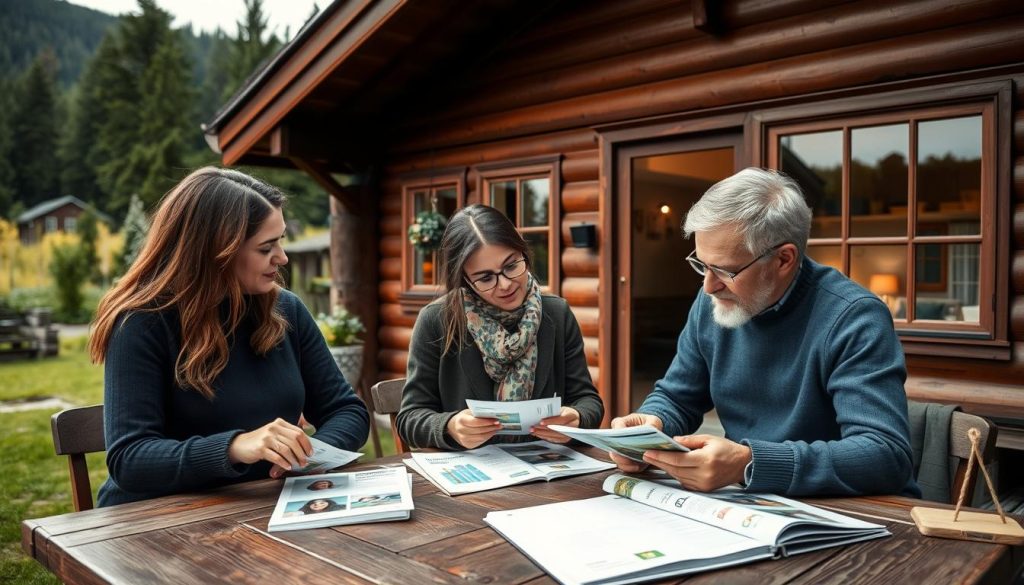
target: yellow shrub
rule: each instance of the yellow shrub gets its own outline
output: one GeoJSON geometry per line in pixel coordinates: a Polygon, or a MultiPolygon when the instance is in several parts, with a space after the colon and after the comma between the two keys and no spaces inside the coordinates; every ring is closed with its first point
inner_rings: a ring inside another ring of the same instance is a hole
{"type": "MultiPolygon", "coordinates": [[[[0,295],[8,295],[13,288],[35,288],[53,285],[53,279],[49,272],[49,267],[54,247],[71,243],[78,244],[79,235],[56,232],[45,235],[40,243],[29,245],[20,245],[16,225],[0,218],[0,295]]],[[[123,236],[119,233],[111,233],[109,227],[101,222],[98,226],[98,234],[96,247],[100,271],[106,278],[111,278],[115,258],[123,246],[123,236]]]]}

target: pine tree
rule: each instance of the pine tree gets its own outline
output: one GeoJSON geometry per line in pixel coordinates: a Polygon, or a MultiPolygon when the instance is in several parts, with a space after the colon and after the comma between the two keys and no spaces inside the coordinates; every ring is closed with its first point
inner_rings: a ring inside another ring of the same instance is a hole
{"type": "Polygon", "coordinates": [[[237,22],[237,35],[232,41],[229,53],[230,57],[227,63],[229,83],[225,86],[221,101],[227,101],[262,64],[280,48],[281,44],[275,35],[268,33],[268,20],[262,9],[263,0],[244,0],[246,11],[245,20],[237,22]]]}
{"type": "Polygon", "coordinates": [[[55,59],[51,53],[44,52],[34,61],[32,66],[21,79],[16,90],[12,116],[12,133],[13,139],[9,159],[14,169],[14,188],[16,200],[28,207],[57,196],[59,172],[57,157],[57,126],[58,120],[57,97],[54,75],[56,68],[55,59]]]}
{"type": "Polygon", "coordinates": [[[103,40],[95,58],[87,66],[83,75],[69,99],[68,125],[61,137],[58,152],[61,169],[60,181],[62,192],[74,195],[95,205],[105,200],[96,175],[95,166],[97,139],[101,124],[105,117],[105,104],[101,101],[104,89],[100,86],[98,66],[99,55],[108,54],[112,46],[114,36],[108,35],[103,40]]]}
{"type": "Polygon", "coordinates": [[[82,253],[90,268],[89,275],[89,280],[101,285],[102,275],[97,254],[97,241],[99,236],[97,218],[94,212],[90,209],[86,209],[78,218],[77,223],[77,232],[79,236],[82,253]]]}
{"type": "Polygon", "coordinates": [[[0,78],[0,217],[9,217],[14,196],[14,169],[10,162],[11,149],[13,145],[12,126],[9,115],[11,111],[10,84],[6,79],[0,78]]]}
{"type": "Polygon", "coordinates": [[[149,223],[142,202],[137,195],[132,194],[128,209],[123,223],[124,245],[119,261],[119,273],[123,274],[131,266],[138,254],[145,240],[149,227],[149,223]]]}

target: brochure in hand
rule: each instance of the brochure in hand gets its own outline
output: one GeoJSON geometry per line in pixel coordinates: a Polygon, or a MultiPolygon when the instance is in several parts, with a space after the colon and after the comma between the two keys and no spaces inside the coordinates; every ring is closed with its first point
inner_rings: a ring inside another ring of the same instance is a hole
{"type": "Polygon", "coordinates": [[[501,424],[503,428],[495,434],[502,435],[525,435],[530,434],[530,428],[538,424],[544,418],[558,415],[561,409],[561,398],[556,396],[551,398],[517,401],[486,401],[467,399],[466,403],[474,417],[483,418],[496,418],[501,424]]]}
{"type": "Polygon", "coordinates": [[[267,527],[270,532],[295,530],[340,525],[409,519],[413,505],[410,474],[402,467],[395,466],[359,471],[286,478],[280,497],[267,527]]]}
{"type": "Polygon", "coordinates": [[[687,574],[755,561],[777,558],[891,535],[884,526],[865,522],[779,496],[725,489],[710,493],[694,493],[662,483],[643,480],[617,473],[608,476],[602,488],[613,495],[505,511],[491,511],[483,520],[558,581],[566,585],[630,583],[687,574]],[[550,518],[586,518],[586,522],[551,522],[550,518]]]}
{"type": "Polygon", "coordinates": [[[291,473],[304,474],[320,473],[346,465],[362,456],[361,452],[352,452],[337,448],[311,436],[310,441],[313,448],[313,454],[307,457],[307,462],[305,466],[291,469],[291,473]]]}
{"type": "Polygon", "coordinates": [[[494,445],[462,452],[414,452],[405,463],[448,495],[454,495],[488,490],[515,484],[590,473],[615,468],[614,464],[591,458],[566,447],[543,441],[494,445]]]}
{"type": "Polygon", "coordinates": [[[645,425],[615,429],[583,429],[558,425],[549,425],[550,429],[592,446],[615,453],[630,459],[642,462],[643,452],[647,450],[655,450],[690,451],[687,447],[681,445],[653,426],[645,425]]]}

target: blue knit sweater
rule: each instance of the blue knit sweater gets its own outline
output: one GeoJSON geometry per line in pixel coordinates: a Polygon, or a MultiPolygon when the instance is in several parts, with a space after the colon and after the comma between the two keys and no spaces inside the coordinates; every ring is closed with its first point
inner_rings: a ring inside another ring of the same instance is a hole
{"type": "Polygon", "coordinates": [[[704,413],[715,407],[728,439],[750,446],[754,460],[746,489],[794,495],[887,493],[921,497],[913,476],[905,390],[905,362],[889,311],[878,298],[833,269],[806,259],[784,300],[735,330],[721,327],[713,321],[711,298],[701,290],[690,312],[672,365],[637,411],[660,417],[669,436],[691,434],[700,426],[704,413]]]}
{"type": "Polygon", "coordinates": [[[368,435],[368,411],[340,373],[313,318],[299,300],[289,291],[281,291],[278,307],[290,325],[282,342],[263,357],[254,352],[248,341],[256,323],[247,317],[230,339],[229,364],[214,381],[215,396],[211,402],[196,391],[176,386],[173,371],[182,338],[178,311],[137,312],[119,319],[110,340],[105,363],[104,420],[109,478],[99,489],[99,506],[104,506],[267,477],[271,464],[232,465],[227,457],[228,446],[236,435],[259,428],[279,417],[295,425],[301,413],[317,428],[316,437],[332,445],[349,450],[359,449],[368,435]]]}

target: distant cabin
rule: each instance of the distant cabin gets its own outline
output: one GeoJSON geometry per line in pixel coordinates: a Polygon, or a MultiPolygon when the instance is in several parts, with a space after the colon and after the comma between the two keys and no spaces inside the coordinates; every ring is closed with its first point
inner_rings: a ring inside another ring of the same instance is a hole
{"type": "Polygon", "coordinates": [[[97,210],[92,206],[72,195],[67,195],[61,197],[48,200],[38,204],[18,216],[17,221],[20,242],[27,245],[40,242],[45,234],[57,232],[73,233],[77,231],[78,218],[87,210],[91,210],[99,220],[109,224],[113,223],[112,219],[107,215],[97,210]]]}

